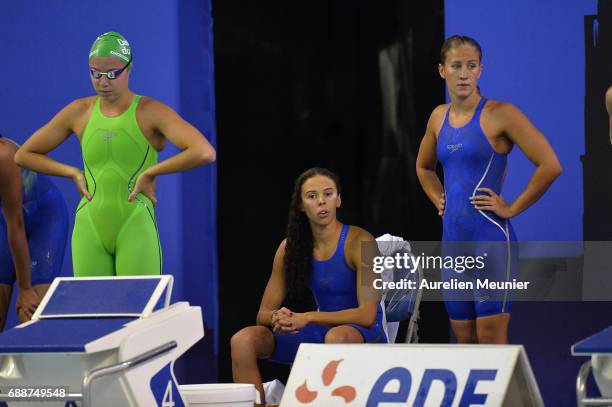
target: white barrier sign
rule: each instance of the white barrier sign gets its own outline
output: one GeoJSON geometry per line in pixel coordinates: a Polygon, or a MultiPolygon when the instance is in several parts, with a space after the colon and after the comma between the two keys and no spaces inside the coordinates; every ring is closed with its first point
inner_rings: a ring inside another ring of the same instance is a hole
{"type": "Polygon", "coordinates": [[[465,407],[472,406],[540,406],[544,405],[522,346],[500,345],[342,345],[302,344],[297,354],[282,401],[281,406],[363,406],[368,407],[415,406],[465,407]]]}

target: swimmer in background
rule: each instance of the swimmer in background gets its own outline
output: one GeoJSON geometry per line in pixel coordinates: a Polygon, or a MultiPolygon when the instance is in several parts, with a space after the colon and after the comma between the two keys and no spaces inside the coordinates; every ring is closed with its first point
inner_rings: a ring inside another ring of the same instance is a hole
{"type": "Polygon", "coordinates": [[[73,268],[75,276],[151,275],[161,274],[162,256],[154,210],[157,199],[155,195],[157,176],[186,170],[215,161],[215,150],[198,130],[180,117],[173,109],[154,99],[134,94],[128,86],[133,60],[132,50],[127,40],[118,32],[107,32],[96,39],[89,53],[89,72],[93,87],[98,95],[75,100],[59,112],[51,121],[35,132],[16,154],[16,161],[21,165],[42,173],[70,178],[74,181],[83,198],[78,205],[72,239],[73,268]],[[85,171],[53,160],[47,154],[60,145],[73,133],[80,140],[85,171]],[[156,163],[158,155],[168,140],[182,151],[162,162],[156,163]]]}
{"type": "Polygon", "coordinates": [[[68,225],[68,214],[65,202],[60,192],[48,177],[20,167],[14,163],[14,155],[19,147],[17,143],[0,135],[0,205],[2,212],[0,219],[0,332],[5,327],[13,285],[17,282],[17,296],[16,311],[21,322],[29,321],[53,279],[60,275],[66,244],[68,225]]]}

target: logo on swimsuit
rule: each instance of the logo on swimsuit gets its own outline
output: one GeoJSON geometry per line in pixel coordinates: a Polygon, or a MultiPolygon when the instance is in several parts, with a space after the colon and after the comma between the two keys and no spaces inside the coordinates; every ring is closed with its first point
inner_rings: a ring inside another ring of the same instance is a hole
{"type": "MultiPolygon", "coordinates": [[[[318,391],[312,391],[307,388],[307,380],[304,380],[304,383],[295,390],[295,398],[301,403],[308,404],[314,401],[318,395],[318,391]]],[[[324,368],[322,372],[322,381],[325,386],[329,386],[335,378],[338,366],[344,359],[330,361],[324,368]]],[[[345,403],[350,403],[357,397],[356,389],[352,386],[340,386],[331,391],[331,395],[341,397],[345,403]]]]}
{"type": "Polygon", "coordinates": [[[112,132],[108,132],[103,135],[103,136],[106,141],[111,141],[114,135],[112,132]]]}
{"type": "Polygon", "coordinates": [[[457,143],[459,144],[451,144],[447,145],[447,149],[448,149],[450,153],[453,153],[461,149],[462,147],[462,143],[457,143]]]}

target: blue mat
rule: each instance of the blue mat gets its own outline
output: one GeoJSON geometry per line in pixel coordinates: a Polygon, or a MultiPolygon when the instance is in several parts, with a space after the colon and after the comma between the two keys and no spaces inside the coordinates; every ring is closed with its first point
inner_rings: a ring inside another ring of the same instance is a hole
{"type": "Polygon", "coordinates": [[[42,316],[47,316],[67,314],[89,315],[94,314],[114,314],[141,313],[145,307],[159,283],[159,279],[110,280],[70,280],[61,282],[43,311],[42,316]],[[111,292],[113,295],[104,295],[111,292]]]}
{"type": "Polygon", "coordinates": [[[48,353],[67,352],[84,352],[86,344],[117,330],[137,318],[71,318],[61,319],[53,319],[41,320],[23,328],[13,328],[0,335],[0,354],[15,353],[39,353],[44,352],[48,353]]]}
{"type": "Polygon", "coordinates": [[[606,353],[612,353],[612,326],[611,326],[577,343],[572,346],[572,352],[575,354],[583,354],[606,353]]]}

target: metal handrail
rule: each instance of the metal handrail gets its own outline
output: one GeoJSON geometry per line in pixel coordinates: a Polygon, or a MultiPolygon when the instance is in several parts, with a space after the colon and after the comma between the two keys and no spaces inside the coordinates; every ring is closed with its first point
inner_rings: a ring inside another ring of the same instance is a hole
{"type": "Polygon", "coordinates": [[[177,347],[177,341],[171,341],[153,349],[122,362],[93,370],[84,376],[82,383],[83,407],[91,407],[91,390],[92,382],[100,377],[124,371],[150,360],[167,352],[177,347]]]}
{"type": "MultiPolygon", "coordinates": [[[[35,400],[41,402],[48,401],[65,401],[67,402],[75,400],[81,400],[83,396],[82,393],[67,393],[63,396],[54,397],[50,397],[47,399],[37,399],[35,400]]],[[[32,399],[25,398],[21,400],[15,399],[15,397],[4,395],[0,395],[0,402],[9,402],[13,403],[28,402],[32,402],[32,399]]],[[[26,386],[16,386],[19,387],[28,387],[26,386]]]]}
{"type": "Polygon", "coordinates": [[[612,405],[612,398],[587,398],[586,393],[586,386],[587,380],[592,366],[591,359],[582,365],[579,371],[576,382],[576,387],[577,403],[578,407],[597,406],[608,406],[612,405]]]}

